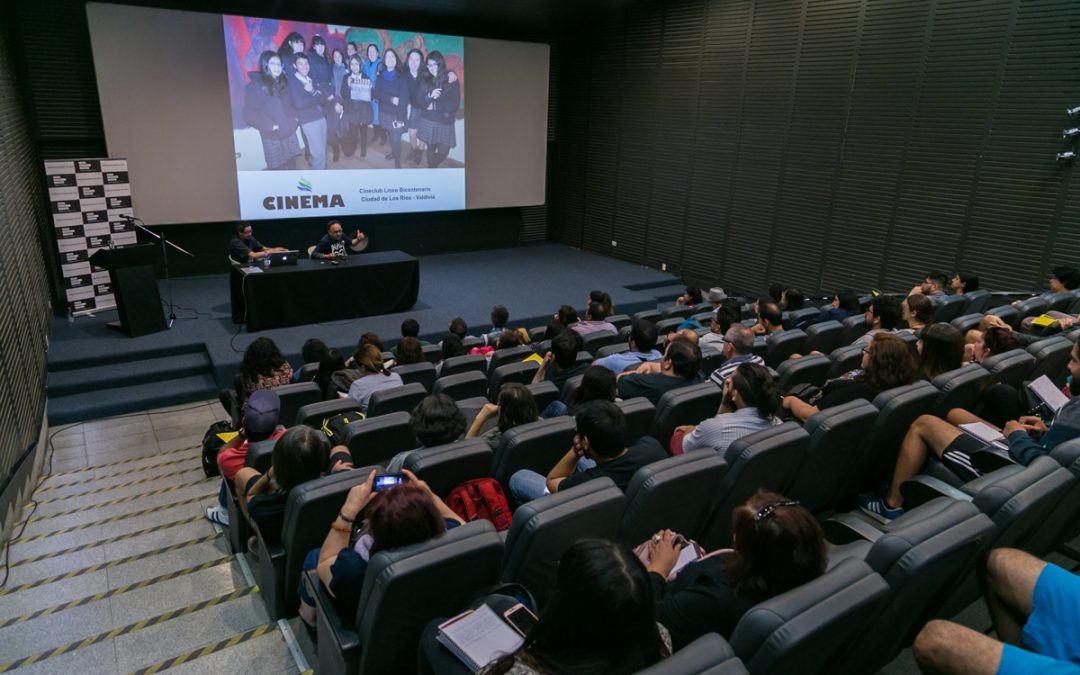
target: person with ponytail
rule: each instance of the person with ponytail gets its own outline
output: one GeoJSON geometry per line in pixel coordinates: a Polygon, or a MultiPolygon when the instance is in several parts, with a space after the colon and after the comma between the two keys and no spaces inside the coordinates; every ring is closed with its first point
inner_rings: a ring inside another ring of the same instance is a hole
{"type": "Polygon", "coordinates": [[[724,381],[722,402],[718,414],[696,426],[688,425],[677,427],[671,445],[682,453],[697,448],[710,448],[720,454],[725,453],[731,443],[745,436],[781,423],[777,414],[782,409],[779,388],[766,367],[751,363],[743,363],[724,381]]]}
{"type": "Polygon", "coordinates": [[[357,350],[352,359],[359,376],[351,383],[348,396],[357,402],[362,412],[366,413],[368,404],[373,393],[379,390],[402,386],[403,382],[401,378],[397,373],[391,372],[385,367],[380,349],[372,344],[365,344],[357,350]]]}
{"type": "Polygon", "coordinates": [[[302,151],[296,132],[298,124],[287,98],[288,79],[284,73],[282,59],[275,51],[266,50],[260,55],[258,72],[249,72],[249,83],[245,91],[244,118],[245,122],[259,131],[262,142],[267,170],[295,170],[295,159],[302,151]]]}

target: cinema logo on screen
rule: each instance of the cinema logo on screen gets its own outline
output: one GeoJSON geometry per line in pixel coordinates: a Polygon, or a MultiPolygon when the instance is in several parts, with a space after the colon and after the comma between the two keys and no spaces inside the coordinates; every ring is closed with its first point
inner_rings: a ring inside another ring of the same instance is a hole
{"type": "Polygon", "coordinates": [[[345,204],[343,198],[340,194],[313,194],[313,184],[305,178],[301,177],[296,185],[296,189],[305,194],[267,196],[262,199],[263,209],[270,211],[281,210],[299,210],[337,208],[343,208],[345,204]]]}

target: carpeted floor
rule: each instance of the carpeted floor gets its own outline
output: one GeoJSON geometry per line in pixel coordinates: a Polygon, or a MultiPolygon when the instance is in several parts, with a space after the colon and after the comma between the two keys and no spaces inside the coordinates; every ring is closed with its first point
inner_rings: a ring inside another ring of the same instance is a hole
{"type": "MultiPolygon", "coordinates": [[[[654,308],[661,299],[670,303],[679,292],[679,279],[669,274],[557,244],[548,244],[516,248],[420,257],[420,290],[417,304],[407,312],[337,322],[282,328],[251,334],[231,321],[227,274],[173,279],[171,289],[178,319],[171,330],[131,339],[104,325],[117,319],[113,310],[91,317],[78,317],[71,326],[61,317],[54,319],[50,341],[50,420],[67,422],[132,411],[132,404],[113,405],[110,398],[123,399],[125,387],[140,385],[153,394],[166,394],[153,388],[155,372],[168,368],[176,378],[185,375],[178,359],[195,362],[177,396],[147,397],[147,390],[138,393],[148,401],[144,409],[207,397],[214,386],[228,387],[249,342],[262,335],[272,337],[291,362],[298,363],[300,349],[306,338],[317,337],[330,345],[351,352],[362,332],[373,331],[392,344],[399,335],[401,320],[412,316],[421,323],[421,336],[435,342],[445,333],[448,321],[457,315],[465,319],[474,335],[481,333],[489,323],[490,308],[497,303],[509,308],[511,326],[543,326],[562,303],[582,307],[590,290],[603,289],[611,294],[618,312],[627,313],[654,308]],[[78,395],[104,388],[112,388],[80,414],[72,409],[87,402],[78,395]],[[55,418],[54,409],[62,404],[66,414],[55,418]]],[[[170,289],[161,281],[162,299],[168,303],[170,289]]]]}

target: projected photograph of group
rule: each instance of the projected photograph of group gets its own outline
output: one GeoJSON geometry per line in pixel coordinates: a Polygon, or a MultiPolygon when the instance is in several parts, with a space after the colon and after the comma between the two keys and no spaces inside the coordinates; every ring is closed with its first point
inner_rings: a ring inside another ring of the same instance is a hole
{"type": "Polygon", "coordinates": [[[464,37],[426,33],[227,15],[223,16],[231,110],[241,213],[245,219],[464,208],[465,126],[464,37]]]}

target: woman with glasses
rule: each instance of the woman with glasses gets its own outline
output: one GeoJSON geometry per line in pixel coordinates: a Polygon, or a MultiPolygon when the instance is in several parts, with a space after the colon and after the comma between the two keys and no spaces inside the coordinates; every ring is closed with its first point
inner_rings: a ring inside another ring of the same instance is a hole
{"type": "Polygon", "coordinates": [[[742,616],[755,605],[819,577],[826,569],[826,544],[821,527],[806,508],[775,493],[760,490],[732,513],[733,548],[715,552],[686,565],[673,579],[669,578],[681,551],[680,538],[669,530],[656,533],[649,542],[649,562],[647,566],[656,601],[656,620],[671,632],[673,648],[677,650],[706,633],[715,632],[729,639],[742,616]]]}
{"type": "Polygon", "coordinates": [[[426,65],[427,73],[420,89],[419,101],[422,109],[418,133],[420,140],[427,144],[427,162],[429,168],[436,168],[446,157],[451,149],[456,146],[455,124],[456,114],[460,105],[460,86],[447,68],[442,53],[438,51],[432,51],[427,58],[426,65]]]}
{"type": "Polygon", "coordinates": [[[299,141],[296,136],[297,120],[287,101],[288,80],[283,69],[282,60],[276,52],[266,50],[260,55],[258,72],[249,72],[249,82],[245,92],[244,121],[259,131],[262,142],[267,170],[295,170],[295,158],[302,153],[299,141]]]}

